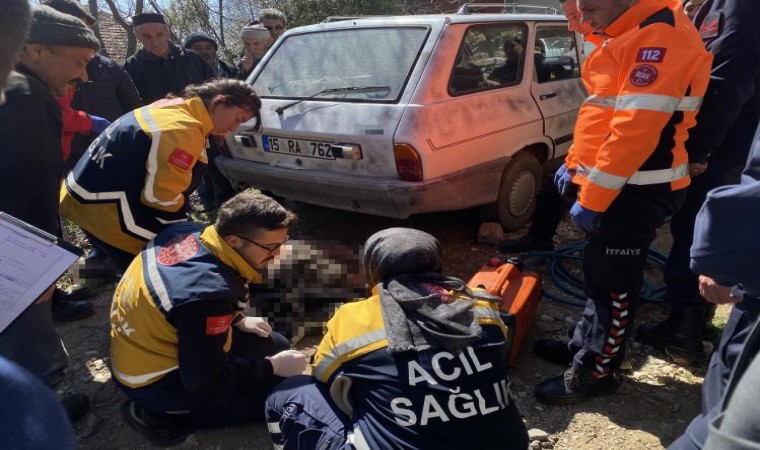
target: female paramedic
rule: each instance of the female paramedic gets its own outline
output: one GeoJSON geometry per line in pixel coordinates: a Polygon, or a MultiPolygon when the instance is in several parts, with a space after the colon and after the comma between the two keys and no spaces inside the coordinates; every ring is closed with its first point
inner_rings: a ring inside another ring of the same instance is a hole
{"type": "Polygon", "coordinates": [[[392,228],[375,233],[366,242],[362,261],[364,274],[373,294],[369,299],[343,305],[328,323],[327,333],[319,346],[312,363],[313,375],[292,377],[275,387],[268,399],[265,412],[271,436],[276,448],[323,449],[521,449],[528,449],[528,436],[510,389],[504,350],[506,328],[498,316],[497,299],[482,292],[472,291],[460,280],[442,275],[440,243],[429,234],[414,229],[392,228]]]}
{"type": "Polygon", "coordinates": [[[172,95],[122,116],[103,132],[93,143],[65,179],[61,194],[60,213],[81,227],[94,247],[112,259],[118,269],[125,269],[145,244],[167,225],[188,219],[188,196],[195,188],[207,165],[207,135],[223,136],[237,129],[241,123],[256,119],[256,131],[260,126],[261,100],[250,86],[239,80],[221,79],[187,87],[179,98],[172,95]]]}

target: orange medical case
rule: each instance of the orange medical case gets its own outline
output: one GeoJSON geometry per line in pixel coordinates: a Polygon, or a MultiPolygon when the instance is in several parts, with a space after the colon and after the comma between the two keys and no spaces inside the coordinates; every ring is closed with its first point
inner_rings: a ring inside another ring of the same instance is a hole
{"type": "Polygon", "coordinates": [[[510,365],[514,363],[521,348],[525,341],[529,329],[535,318],[538,303],[541,297],[541,275],[534,272],[523,270],[521,261],[515,258],[511,258],[505,261],[498,258],[492,258],[488,263],[484,264],[468,283],[469,287],[483,289],[493,295],[500,297],[500,315],[509,330],[507,338],[507,352],[510,365]]]}

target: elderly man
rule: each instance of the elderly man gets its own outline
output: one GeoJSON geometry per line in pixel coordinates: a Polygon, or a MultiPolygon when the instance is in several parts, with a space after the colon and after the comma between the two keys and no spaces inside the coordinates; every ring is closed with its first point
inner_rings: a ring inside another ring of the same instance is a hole
{"type": "Polygon", "coordinates": [[[115,292],[110,314],[112,369],[116,384],[131,399],[122,406],[126,422],[160,447],[181,443],[196,427],[208,427],[263,419],[264,402],[271,387],[285,377],[300,374],[308,364],[305,355],[289,348],[289,342],[261,317],[248,317],[242,314],[248,303],[250,283],[261,283],[260,272],[272,261],[288,238],[288,227],[296,222],[295,215],[270,198],[248,189],[224,203],[213,226],[190,223],[176,224],[161,232],[132,262],[115,292]]]}
{"type": "Polygon", "coordinates": [[[162,15],[153,13],[144,13],[131,17],[135,36],[142,45],[142,49],[134,55],[127,59],[124,67],[134,82],[145,104],[151,103],[164,97],[169,93],[179,94],[187,85],[198,84],[215,77],[212,69],[199,55],[194,52],[183,49],[170,42],[170,32],[162,15]]]}
{"type": "Polygon", "coordinates": [[[709,79],[711,56],[705,49],[696,30],[679,8],[671,9],[672,0],[578,0],[583,21],[590,24],[595,33],[603,34],[607,41],[584,62],[583,79],[590,95],[580,110],[574,133],[574,143],[555,179],[560,192],[574,185],[579,191],[570,213],[573,223],[588,234],[583,254],[583,272],[587,299],[585,311],[568,346],[569,366],[561,375],[538,384],[535,391],[538,399],[547,404],[571,404],[616,391],[620,384],[617,371],[625,356],[626,338],[631,334],[648,248],[665,219],[676,211],[685,198],[685,189],[689,184],[688,157],[684,143],[695,118],[709,79]]]}
{"type": "Polygon", "coordinates": [[[247,79],[250,74],[266,53],[272,44],[272,37],[269,31],[260,24],[253,23],[248,25],[241,30],[241,39],[243,42],[244,51],[236,67],[238,71],[238,78],[243,80],[247,79]]]}
{"type": "Polygon", "coordinates": [[[281,11],[274,8],[267,8],[260,11],[259,21],[263,26],[266,29],[271,33],[272,38],[276,41],[287,29],[287,16],[281,11]]]}
{"type": "MultiPolygon", "coordinates": [[[[58,12],[46,6],[34,7],[32,25],[16,71],[10,75],[4,90],[5,103],[0,109],[0,153],[3,163],[0,167],[0,209],[49,233],[59,235],[58,200],[62,171],[61,146],[61,112],[54,96],[66,94],[71,84],[82,78],[86,78],[85,67],[99,46],[96,37],[79,19],[58,12]]],[[[63,371],[68,361],[68,356],[53,325],[50,302],[54,286],[47,291],[0,336],[0,354],[20,364],[49,385],[54,385],[63,380],[63,371]]],[[[70,406],[82,413],[87,400],[80,398],[79,404],[70,406]]]]}
{"type": "Polygon", "coordinates": [[[190,34],[186,37],[183,45],[185,49],[189,49],[199,54],[203,59],[211,67],[216,78],[234,78],[236,75],[236,71],[222,60],[217,58],[218,44],[216,40],[206,33],[200,32],[195,32],[190,34]]]}

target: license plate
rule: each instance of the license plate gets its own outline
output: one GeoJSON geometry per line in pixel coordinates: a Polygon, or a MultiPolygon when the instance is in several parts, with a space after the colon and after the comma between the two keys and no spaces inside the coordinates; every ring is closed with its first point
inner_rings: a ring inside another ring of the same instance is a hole
{"type": "Polygon", "coordinates": [[[300,157],[306,157],[332,160],[336,159],[332,152],[330,143],[306,140],[293,139],[281,137],[267,136],[262,136],[263,148],[265,152],[276,153],[300,157]]]}

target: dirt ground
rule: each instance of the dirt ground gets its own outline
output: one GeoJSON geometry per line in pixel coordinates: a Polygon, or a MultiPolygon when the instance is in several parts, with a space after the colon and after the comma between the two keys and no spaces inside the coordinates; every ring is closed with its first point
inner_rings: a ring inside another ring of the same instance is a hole
{"type": "MultiPolygon", "coordinates": [[[[623,385],[616,394],[572,406],[552,407],[540,404],[533,396],[533,388],[538,382],[561,373],[562,368],[537,358],[531,350],[534,341],[546,337],[565,338],[568,329],[579,317],[582,309],[543,298],[527,343],[511,372],[513,388],[528,429],[539,429],[548,433],[548,440],[533,443],[534,448],[575,449],[662,449],[681,434],[700,407],[700,390],[706,361],[699,367],[683,368],[669,362],[665,355],[630,340],[627,361],[624,365],[623,385]]],[[[109,330],[108,313],[113,286],[101,290],[94,300],[96,314],[89,319],[57,326],[71,357],[65,381],[56,388],[61,392],[78,391],[91,395],[92,411],[75,425],[83,449],[137,449],[156,448],[121,421],[119,406],[125,399],[110,381],[109,362],[109,330]]],[[[404,221],[379,218],[290,203],[285,204],[299,214],[302,222],[291,234],[294,238],[331,239],[358,246],[373,232],[391,226],[404,226],[422,229],[438,237],[444,245],[446,274],[469,279],[486,260],[498,252],[494,246],[474,243],[478,225],[472,212],[424,215],[404,221]]],[[[196,432],[177,449],[264,449],[272,448],[264,425],[255,424],[196,432]]],[[[645,304],[640,308],[638,322],[656,320],[663,316],[663,309],[657,304],[645,304]]],[[[583,237],[567,223],[563,223],[555,242],[560,245],[575,242],[583,237]]],[[[663,228],[655,244],[658,249],[668,251],[669,233],[663,228]]],[[[311,337],[300,342],[298,348],[311,352],[320,337],[311,337]]],[[[729,312],[727,308],[720,308],[713,322],[719,326],[724,323],[729,312]]],[[[544,289],[554,290],[553,283],[543,267],[544,289]]],[[[655,269],[649,274],[656,279],[658,275],[655,269]]]]}

